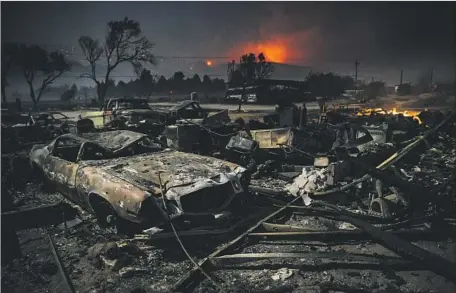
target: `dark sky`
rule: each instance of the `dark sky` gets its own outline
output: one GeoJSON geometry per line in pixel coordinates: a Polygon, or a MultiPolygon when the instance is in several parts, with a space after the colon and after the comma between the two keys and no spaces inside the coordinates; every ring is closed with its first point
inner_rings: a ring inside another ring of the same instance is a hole
{"type": "Polygon", "coordinates": [[[84,35],[101,38],[106,30],[106,23],[111,20],[119,20],[126,16],[140,22],[145,35],[155,42],[157,55],[197,56],[239,56],[243,51],[258,48],[271,51],[275,58],[287,63],[317,66],[331,64],[351,64],[357,58],[366,66],[436,66],[452,64],[454,68],[455,41],[454,2],[404,2],[400,3],[386,2],[160,2],[2,2],[2,41],[18,41],[43,44],[53,48],[77,46],[77,37],[84,35]]]}

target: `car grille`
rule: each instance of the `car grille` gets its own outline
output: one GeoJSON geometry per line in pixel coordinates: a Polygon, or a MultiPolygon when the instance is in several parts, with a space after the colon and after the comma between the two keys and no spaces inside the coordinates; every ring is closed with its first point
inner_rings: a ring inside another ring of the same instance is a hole
{"type": "Polygon", "coordinates": [[[180,199],[184,213],[193,212],[193,213],[200,212],[205,212],[216,209],[222,207],[223,204],[230,199],[234,192],[231,182],[226,182],[225,184],[208,187],[189,194],[184,195],[180,199]]]}

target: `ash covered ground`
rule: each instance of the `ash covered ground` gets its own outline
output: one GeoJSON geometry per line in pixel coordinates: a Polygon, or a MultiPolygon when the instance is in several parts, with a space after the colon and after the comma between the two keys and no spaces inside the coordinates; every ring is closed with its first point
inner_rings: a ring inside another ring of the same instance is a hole
{"type": "MultiPolygon", "coordinates": [[[[353,218],[358,218],[382,230],[387,235],[394,235],[432,254],[432,260],[445,260],[452,264],[456,262],[456,248],[454,238],[455,177],[456,154],[455,121],[450,119],[443,128],[426,138],[424,142],[394,164],[387,173],[378,174],[348,188],[342,188],[372,170],[362,165],[366,163],[376,166],[437,126],[438,122],[428,122],[431,126],[404,123],[403,128],[392,135],[391,141],[373,144],[357,154],[361,163],[355,162],[350,171],[343,169],[342,176],[337,176],[328,165],[351,160],[344,152],[342,158],[332,154],[331,147],[321,152],[325,133],[336,139],[342,131],[329,131],[326,125],[302,127],[303,137],[294,147],[297,151],[278,149],[285,154],[278,159],[268,153],[228,156],[224,158],[246,166],[255,163],[247,194],[250,207],[235,217],[236,222],[249,219],[241,228],[224,233],[182,237],[183,248],[166,224],[156,231],[146,230],[128,235],[113,228],[101,227],[97,218],[55,191],[49,191],[30,169],[28,154],[30,150],[2,155],[2,189],[11,195],[9,214],[43,206],[66,204],[76,212],[74,219],[64,219],[34,228],[27,228],[34,219],[24,219],[23,227],[15,228],[22,255],[2,265],[2,289],[6,292],[64,292],[69,290],[48,239],[52,238],[64,269],[76,292],[175,292],[176,284],[196,268],[183,250],[184,246],[193,260],[201,264],[213,280],[201,278],[192,292],[217,292],[214,282],[226,292],[455,292],[455,282],[448,279],[448,274],[439,274],[423,260],[421,252],[405,256],[384,242],[383,234],[375,237],[349,222],[337,218],[347,213],[353,218]],[[290,237],[271,235],[244,235],[245,230],[297,197],[293,212],[287,211],[265,221],[251,233],[318,232],[326,235],[312,237],[294,234],[290,237]],[[322,167],[302,155],[294,157],[300,150],[313,153],[317,157],[328,157],[329,163],[322,167]],[[243,239],[214,257],[210,266],[205,258],[215,251],[226,247],[240,235],[243,239]],[[170,233],[170,237],[160,240],[153,238],[162,233],[170,233]],[[256,254],[248,261],[241,258],[241,254],[256,254]],[[375,206],[374,198],[387,198],[375,206]],[[324,191],[337,188],[335,192],[324,194],[324,191]],[[407,127],[413,127],[407,137],[407,127]],[[266,253],[275,254],[264,259],[266,253]],[[228,262],[223,256],[231,256],[228,262]],[[416,188],[411,193],[408,188],[416,188]]],[[[211,230],[203,225],[196,230],[211,230]]]]}

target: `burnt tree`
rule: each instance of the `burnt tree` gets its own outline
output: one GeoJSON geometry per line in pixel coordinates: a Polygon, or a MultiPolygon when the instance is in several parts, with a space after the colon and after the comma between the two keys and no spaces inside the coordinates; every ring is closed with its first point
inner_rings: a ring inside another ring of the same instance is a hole
{"type": "Polygon", "coordinates": [[[239,107],[238,111],[240,112],[243,101],[245,97],[245,89],[247,85],[251,85],[256,83],[261,80],[268,78],[274,70],[273,65],[269,62],[267,62],[265,57],[263,53],[260,53],[257,58],[253,53],[252,53],[241,56],[240,63],[238,67],[230,76],[230,81],[229,79],[230,86],[238,86],[242,85],[243,89],[242,92],[242,96],[239,102],[239,107]]]}
{"type": "Polygon", "coordinates": [[[41,98],[51,84],[58,78],[71,69],[71,65],[66,61],[64,56],[57,52],[52,52],[49,54],[42,48],[36,45],[26,46],[28,45],[20,45],[18,49],[17,62],[29,87],[30,97],[36,109],[41,98]],[[39,85],[36,89],[35,84],[36,80],[41,78],[41,82],[38,82],[39,85]]]}
{"type": "Polygon", "coordinates": [[[126,18],[120,21],[112,21],[108,23],[108,32],[102,45],[98,41],[86,36],[79,37],[79,44],[83,52],[85,60],[89,62],[91,68],[90,72],[84,73],[81,77],[91,78],[96,83],[99,103],[103,103],[105,97],[109,86],[103,86],[101,84],[107,85],[113,71],[120,63],[128,63],[132,65],[136,74],[140,74],[144,66],[148,64],[152,65],[156,65],[156,59],[152,52],[153,44],[146,37],[142,36],[142,33],[139,22],[126,18]],[[107,70],[101,80],[97,78],[96,68],[97,64],[101,62],[102,56],[107,70]]]}
{"type": "Polygon", "coordinates": [[[7,99],[6,94],[6,88],[9,84],[8,83],[7,77],[17,54],[18,47],[14,44],[8,43],[4,43],[6,44],[2,44],[1,59],[2,60],[1,65],[1,87],[2,103],[6,103],[7,99]]]}

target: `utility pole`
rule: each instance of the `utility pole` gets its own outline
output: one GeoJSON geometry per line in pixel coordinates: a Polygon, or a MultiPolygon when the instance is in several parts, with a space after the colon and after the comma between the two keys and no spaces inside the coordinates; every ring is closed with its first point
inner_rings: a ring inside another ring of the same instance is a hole
{"type": "Polygon", "coordinates": [[[357,90],[358,86],[358,68],[359,64],[360,64],[358,60],[355,60],[355,86],[357,90]]]}
{"type": "Polygon", "coordinates": [[[431,66],[430,71],[430,85],[432,88],[433,78],[433,69],[431,66]]]}
{"type": "Polygon", "coordinates": [[[400,85],[402,85],[403,81],[403,70],[401,70],[400,79],[400,85]]]}

